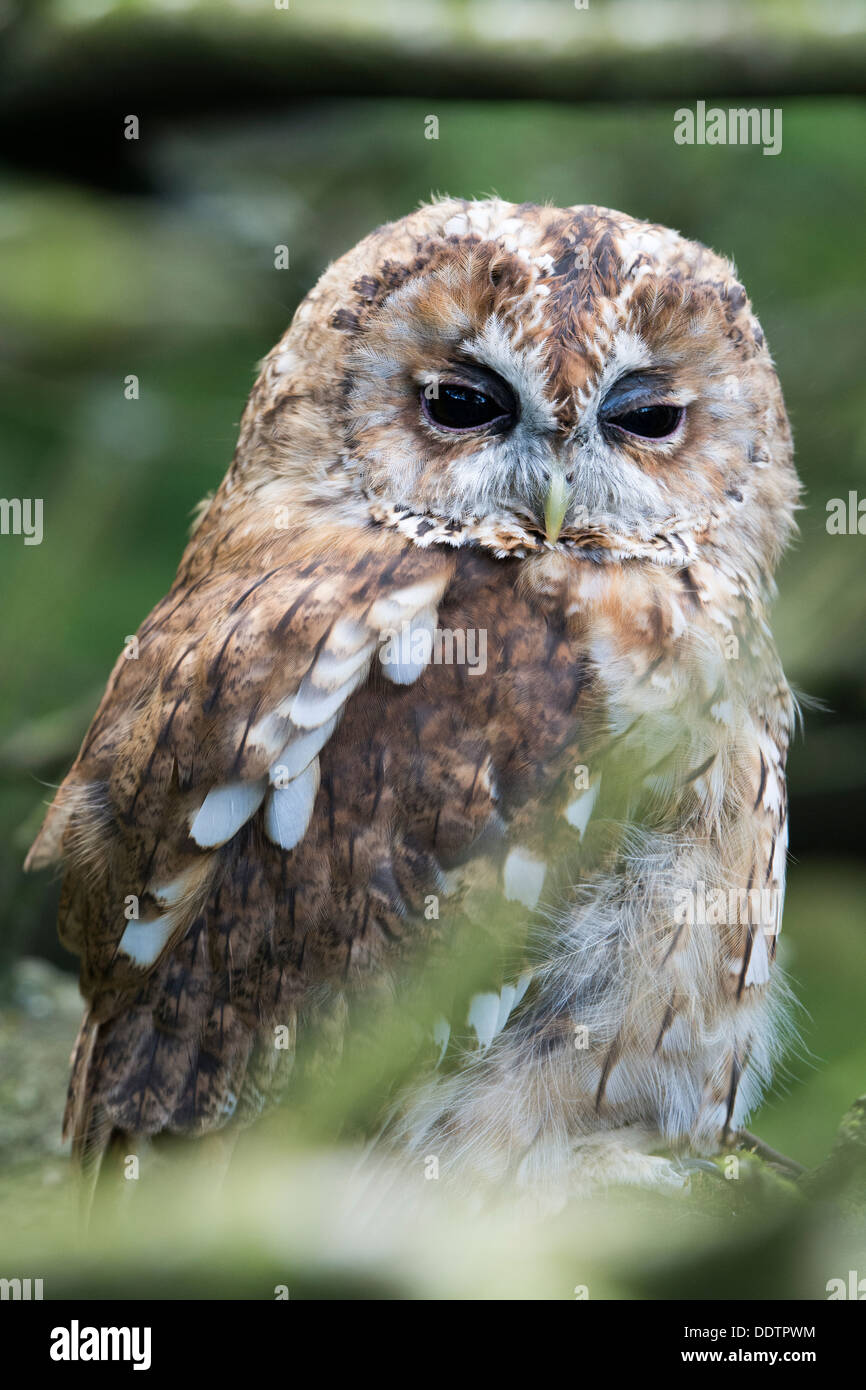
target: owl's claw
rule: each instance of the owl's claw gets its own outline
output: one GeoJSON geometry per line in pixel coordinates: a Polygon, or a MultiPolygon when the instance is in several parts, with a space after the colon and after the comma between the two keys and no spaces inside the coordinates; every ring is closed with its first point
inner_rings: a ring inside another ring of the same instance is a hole
{"type": "Polygon", "coordinates": [[[623,1139],[625,1135],[618,1141],[605,1144],[589,1143],[578,1147],[575,1153],[576,1165],[571,1178],[575,1195],[588,1195],[600,1188],[624,1186],[634,1186],[646,1189],[683,1192],[689,1185],[689,1174],[679,1160],[644,1152],[623,1139]]]}
{"type": "Polygon", "coordinates": [[[718,1166],[710,1160],[693,1157],[681,1157],[676,1160],[678,1166],[685,1172],[687,1180],[692,1173],[707,1172],[719,1179],[724,1181],[724,1175],[718,1166]]]}

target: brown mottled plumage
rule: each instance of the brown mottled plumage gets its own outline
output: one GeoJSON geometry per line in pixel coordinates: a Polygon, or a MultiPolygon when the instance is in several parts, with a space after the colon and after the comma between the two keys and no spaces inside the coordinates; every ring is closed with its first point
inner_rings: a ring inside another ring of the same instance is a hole
{"type": "Polygon", "coordinates": [[[798,493],[784,404],[762,333],[730,264],[677,234],[606,210],[443,200],[375,232],[324,274],[265,363],[246,410],[232,467],[191,538],[172,589],[141,627],[137,659],[120,658],[83,747],[29,856],[31,866],[64,859],[61,939],[80,956],[87,1004],[66,1117],[78,1153],[98,1156],[110,1138],[210,1131],[254,1114],[285,1088],[296,1042],[321,1030],[339,1051],[358,999],[392,996],[410,971],[441,970],[445,1021],[433,1023],[432,1063],[391,1111],[389,1143],[439,1155],[445,1173],[549,1185],[682,1180],[658,1145],[713,1151],[758,1098],[777,1052],[782,989],[772,968],[786,861],[785,757],[794,710],[764,616],[798,493]],[[429,657],[432,633],[485,635],[486,667],[429,657]],[[467,965],[465,998],[447,965],[481,942],[491,974],[486,989],[467,965]],[[506,417],[455,427],[468,394],[503,407],[506,417]],[[713,892],[734,908],[707,926],[683,907],[713,892]],[[746,893],[773,889],[769,920],[754,920],[746,893]],[[394,661],[385,644],[400,631],[422,644],[394,661]]]}

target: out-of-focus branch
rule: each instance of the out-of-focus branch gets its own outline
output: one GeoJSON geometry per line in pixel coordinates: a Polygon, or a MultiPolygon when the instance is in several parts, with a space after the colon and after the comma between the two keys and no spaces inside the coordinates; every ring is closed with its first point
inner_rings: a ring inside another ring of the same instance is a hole
{"type": "Polygon", "coordinates": [[[584,8],[526,0],[428,4],[418,13],[384,4],[321,3],[277,8],[273,0],[254,6],[235,0],[190,0],[174,13],[105,0],[98,19],[86,21],[58,0],[51,6],[21,11],[4,36],[0,101],[0,155],[14,163],[56,168],[99,182],[110,167],[119,186],[143,186],[147,174],[136,162],[137,148],[117,135],[117,111],[158,114],[160,120],[265,111],[318,97],[401,97],[433,102],[437,99],[633,103],[656,100],[680,104],[700,99],[772,100],[795,96],[861,94],[866,86],[866,21],[858,25],[829,5],[796,8],[734,0],[723,6],[698,6],[678,0],[647,0],[636,26],[633,6],[610,0],[584,8]]]}

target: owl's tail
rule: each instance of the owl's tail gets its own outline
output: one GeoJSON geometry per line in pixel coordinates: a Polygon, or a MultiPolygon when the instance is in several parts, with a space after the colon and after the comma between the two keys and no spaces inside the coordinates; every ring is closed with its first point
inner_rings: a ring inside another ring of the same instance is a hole
{"type": "Polygon", "coordinates": [[[283,1093],[293,1070],[296,1018],[291,1014],[286,1046],[274,1047],[274,1028],[265,1026],[250,1034],[244,1027],[233,1037],[183,1035],[175,1038],[162,1031],[140,1011],[129,1011],[104,1020],[90,1007],[82,1020],[71,1062],[71,1072],[63,1124],[63,1139],[71,1142],[72,1160],[79,1170],[81,1218],[86,1228],[98,1211],[113,1215],[137,1184],[128,1180],[179,1151],[199,1150],[204,1164],[218,1174],[224,1173],[236,1135],[283,1093]],[[147,1104],[158,1091],[159,1107],[147,1104]]]}
{"type": "Polygon", "coordinates": [[[105,1156],[112,1140],[113,1126],[103,1107],[96,1101],[92,1075],[95,1049],[100,1025],[89,1008],[82,1021],[71,1060],[71,1072],[63,1121],[62,1136],[64,1141],[71,1141],[72,1157],[81,1174],[80,1197],[81,1218],[85,1224],[89,1221],[96,1189],[105,1156]]]}
{"type": "Polygon", "coordinates": [[[110,1023],[101,1023],[89,1008],[81,1024],[71,1061],[71,1072],[63,1123],[63,1140],[71,1142],[72,1159],[79,1172],[79,1216],[85,1232],[94,1221],[114,1218],[138,1184],[126,1181],[132,1176],[139,1177],[139,1166],[152,1156],[151,1151],[195,1150],[207,1171],[220,1180],[225,1174],[240,1127],[193,1136],[184,1136],[164,1131],[154,1134],[141,1134],[122,1128],[99,1097],[100,1049],[100,1029],[110,1028],[110,1023]]]}

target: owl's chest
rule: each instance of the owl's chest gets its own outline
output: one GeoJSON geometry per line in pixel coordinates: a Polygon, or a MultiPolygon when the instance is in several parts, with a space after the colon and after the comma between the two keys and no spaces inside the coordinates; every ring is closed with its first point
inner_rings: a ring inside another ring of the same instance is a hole
{"type": "MultiPolygon", "coordinates": [[[[742,744],[748,722],[729,677],[729,664],[694,595],[690,574],[577,562],[553,553],[517,564],[467,555],[440,609],[441,661],[434,659],[411,698],[422,747],[428,719],[447,760],[454,754],[456,731],[484,750],[484,774],[511,829],[566,855],[575,830],[581,839],[599,798],[603,776],[608,786],[600,807],[622,822],[643,815],[649,803],[663,801],[666,816],[695,799],[687,775],[707,759],[729,766],[738,737],[742,744]],[[467,660],[450,665],[448,656],[463,651],[467,660]]],[[[697,790],[712,800],[724,789],[703,781],[697,790]]]]}
{"type": "MultiPolygon", "coordinates": [[[[595,767],[609,728],[603,678],[591,656],[583,629],[569,620],[563,595],[526,591],[518,565],[467,554],[439,607],[427,664],[417,679],[401,686],[388,679],[387,666],[355,700],[338,735],[328,770],[332,784],[355,803],[353,816],[370,826],[382,820],[428,850],[446,871],[476,854],[504,856],[516,845],[539,858],[558,858],[577,844],[596,789],[595,767]]],[[[419,656],[425,634],[408,631],[391,634],[397,656],[419,656]]]]}

